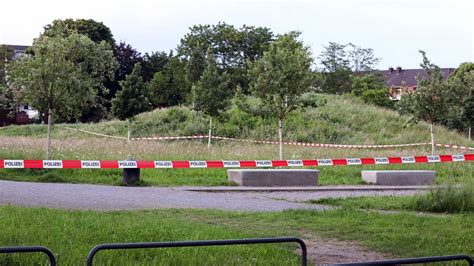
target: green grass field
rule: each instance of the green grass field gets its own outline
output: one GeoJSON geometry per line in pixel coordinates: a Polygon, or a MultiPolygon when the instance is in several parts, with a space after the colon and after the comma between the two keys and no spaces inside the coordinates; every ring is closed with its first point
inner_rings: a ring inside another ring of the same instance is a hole
{"type": "MultiPolygon", "coordinates": [[[[404,257],[458,254],[474,254],[474,228],[472,224],[473,214],[433,216],[422,215],[407,212],[387,214],[345,208],[337,210],[321,212],[307,211],[287,211],[279,213],[241,213],[204,210],[165,210],[106,212],[33,209],[5,206],[0,208],[2,223],[0,230],[0,242],[3,246],[12,245],[44,245],[51,248],[57,254],[59,265],[79,265],[84,262],[89,249],[100,243],[155,241],[175,241],[217,239],[229,239],[251,237],[268,237],[316,235],[333,239],[355,241],[366,248],[391,254],[395,257],[404,257]]],[[[298,245],[275,244],[271,245],[195,248],[185,248],[162,250],[105,251],[98,254],[97,265],[217,265],[225,261],[226,265],[298,265],[298,245]]],[[[34,264],[43,258],[39,255],[1,255],[0,265],[17,265],[34,264]]]]}

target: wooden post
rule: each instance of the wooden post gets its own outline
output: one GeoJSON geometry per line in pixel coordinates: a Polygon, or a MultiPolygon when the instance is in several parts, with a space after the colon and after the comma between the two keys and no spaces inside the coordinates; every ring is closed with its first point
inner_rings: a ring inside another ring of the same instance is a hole
{"type": "Polygon", "coordinates": [[[436,154],[435,153],[435,145],[434,134],[433,123],[430,123],[430,131],[431,139],[432,155],[436,154]]]}
{"type": "Polygon", "coordinates": [[[279,159],[282,160],[283,160],[284,155],[283,154],[283,123],[281,117],[279,120],[279,159]]]}
{"type": "Polygon", "coordinates": [[[209,129],[208,144],[208,149],[212,148],[211,147],[212,131],[212,117],[210,117],[209,124],[209,129]]]}
{"type": "Polygon", "coordinates": [[[51,129],[52,125],[51,112],[51,108],[49,108],[48,111],[48,117],[47,134],[47,141],[46,156],[46,160],[49,160],[51,157],[51,129]]]}

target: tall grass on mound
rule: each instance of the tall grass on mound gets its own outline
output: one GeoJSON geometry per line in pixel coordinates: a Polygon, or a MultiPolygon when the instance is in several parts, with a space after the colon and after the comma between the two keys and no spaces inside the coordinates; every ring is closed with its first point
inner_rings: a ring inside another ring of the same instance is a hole
{"type": "MultiPolygon", "coordinates": [[[[389,144],[427,142],[430,140],[429,125],[423,122],[413,125],[409,123],[410,116],[401,116],[395,111],[368,105],[358,98],[351,95],[342,96],[319,94],[318,96],[325,104],[316,109],[308,107],[289,114],[286,120],[284,140],[290,141],[345,144],[389,144]]],[[[197,135],[208,134],[208,119],[200,112],[193,111],[187,106],[176,106],[168,108],[158,109],[135,116],[132,128],[132,137],[197,135]]],[[[237,105],[233,105],[229,110],[213,123],[213,135],[260,140],[278,140],[277,120],[271,117],[259,116],[241,110],[237,105]]],[[[65,126],[110,135],[127,137],[127,123],[123,121],[112,120],[93,124],[56,124],[53,130],[53,139],[90,139],[91,135],[85,133],[64,129],[65,126]]],[[[0,136],[19,136],[42,138],[46,137],[46,125],[24,125],[22,126],[11,126],[0,128],[0,136]]],[[[437,125],[435,129],[436,143],[456,144],[473,147],[474,143],[456,132],[437,125]]],[[[0,137],[0,147],[2,141],[0,137]]]]}
{"type": "Polygon", "coordinates": [[[470,183],[460,186],[453,186],[451,185],[443,187],[443,186],[430,189],[428,193],[417,196],[407,203],[407,209],[419,211],[429,212],[452,213],[474,212],[474,182],[468,182],[470,183]]]}

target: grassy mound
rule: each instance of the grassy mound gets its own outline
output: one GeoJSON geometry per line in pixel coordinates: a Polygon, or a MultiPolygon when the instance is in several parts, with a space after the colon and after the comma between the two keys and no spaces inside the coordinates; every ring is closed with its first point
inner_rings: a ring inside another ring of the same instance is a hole
{"type": "MultiPolygon", "coordinates": [[[[414,125],[409,125],[410,118],[406,116],[400,116],[397,112],[365,104],[362,100],[350,95],[339,96],[331,95],[319,95],[321,101],[327,103],[317,109],[309,108],[289,114],[284,126],[286,140],[307,142],[354,144],[388,144],[422,142],[430,142],[429,132],[427,123],[421,123],[414,125]]],[[[202,113],[193,111],[187,107],[174,107],[165,109],[157,109],[153,111],[137,115],[133,120],[132,133],[133,137],[160,136],[175,136],[208,134],[208,120],[202,113]]],[[[214,123],[214,135],[262,140],[277,140],[277,123],[275,119],[258,117],[244,112],[234,105],[224,116],[221,120],[214,123]]],[[[63,129],[66,126],[110,135],[126,137],[127,133],[127,125],[125,121],[112,120],[94,124],[59,124],[54,127],[53,138],[63,138],[72,137],[87,138],[91,135],[63,129]]],[[[46,134],[46,125],[28,125],[26,126],[11,126],[0,129],[0,135],[7,136],[26,136],[43,138],[46,134]]],[[[460,134],[442,127],[435,127],[436,143],[451,143],[474,146],[474,142],[468,140],[460,134]]]]}

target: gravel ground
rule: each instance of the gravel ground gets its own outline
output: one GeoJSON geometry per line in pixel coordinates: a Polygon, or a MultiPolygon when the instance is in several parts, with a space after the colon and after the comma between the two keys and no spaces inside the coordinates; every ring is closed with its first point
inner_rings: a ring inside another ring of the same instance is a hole
{"type": "Polygon", "coordinates": [[[340,197],[370,195],[408,195],[420,192],[416,190],[390,190],[380,191],[366,190],[356,191],[352,189],[348,190],[311,191],[245,192],[198,192],[180,187],[173,188],[155,187],[124,187],[97,185],[77,184],[40,183],[8,181],[0,180],[0,204],[9,204],[33,207],[42,207],[70,209],[114,210],[137,209],[180,208],[214,209],[236,211],[279,211],[291,209],[305,209],[324,210],[333,208],[329,206],[301,203],[303,201],[327,197],[340,197]]]}
{"type": "Polygon", "coordinates": [[[36,183],[8,181],[0,180],[0,204],[10,204],[33,207],[40,207],[72,209],[113,210],[136,209],[177,208],[195,208],[240,211],[280,211],[290,209],[309,209],[322,210],[330,208],[322,205],[306,204],[277,200],[261,197],[250,196],[242,193],[209,193],[185,191],[172,188],[146,187],[125,187],[79,184],[36,183]]]}

